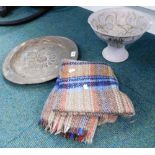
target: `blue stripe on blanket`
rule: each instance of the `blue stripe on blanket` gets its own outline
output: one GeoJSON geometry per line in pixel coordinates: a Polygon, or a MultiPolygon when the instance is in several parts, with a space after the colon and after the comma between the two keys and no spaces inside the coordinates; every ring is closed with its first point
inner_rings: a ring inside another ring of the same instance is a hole
{"type": "Polygon", "coordinates": [[[66,83],[68,84],[64,83],[59,83],[58,85],[59,89],[70,89],[78,87],[84,87],[82,86],[87,85],[89,87],[95,87],[102,86],[103,87],[115,85],[118,86],[118,83],[115,81],[111,81],[108,80],[104,81],[94,81],[96,82],[92,81],[94,82],[89,82],[83,81],[76,83],[66,83]]]}
{"type": "Polygon", "coordinates": [[[62,82],[71,82],[69,81],[73,82],[76,81],[91,80],[97,80],[95,81],[100,80],[113,80],[118,82],[117,78],[115,78],[111,76],[96,75],[92,76],[80,76],[76,77],[64,78],[59,77],[59,80],[57,81],[62,82]]]}
{"type": "Polygon", "coordinates": [[[89,62],[85,61],[87,62],[83,61],[78,61],[80,62],[63,62],[62,65],[78,65],[89,64],[87,65],[92,64],[99,64],[106,65],[106,66],[108,65],[102,62],[89,62]]]}

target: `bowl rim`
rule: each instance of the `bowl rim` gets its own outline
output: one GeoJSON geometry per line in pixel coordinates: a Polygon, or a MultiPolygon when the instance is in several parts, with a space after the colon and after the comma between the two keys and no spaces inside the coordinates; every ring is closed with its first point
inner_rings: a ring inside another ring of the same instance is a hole
{"type": "Polygon", "coordinates": [[[102,34],[107,36],[114,37],[120,37],[122,38],[133,37],[142,35],[150,29],[153,23],[152,18],[148,13],[143,13],[142,11],[138,11],[134,9],[130,8],[120,7],[111,7],[113,8],[108,8],[102,9],[92,13],[93,14],[90,14],[87,21],[88,23],[94,31],[102,34]],[[98,15],[98,14],[103,12],[106,11],[121,10],[119,9],[124,10],[128,10],[136,12],[137,14],[145,16],[146,20],[147,18],[148,23],[145,29],[141,33],[137,33],[134,35],[124,35],[126,36],[120,35],[109,35],[108,33],[104,33],[101,31],[96,29],[91,23],[91,21],[93,17],[98,15]]]}

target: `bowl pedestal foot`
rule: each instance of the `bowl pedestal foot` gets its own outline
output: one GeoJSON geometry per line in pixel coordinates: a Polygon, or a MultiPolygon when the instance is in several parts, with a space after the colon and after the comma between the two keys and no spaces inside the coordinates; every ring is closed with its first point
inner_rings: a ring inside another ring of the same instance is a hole
{"type": "Polygon", "coordinates": [[[105,59],[111,62],[122,62],[126,60],[127,60],[128,56],[129,56],[128,52],[125,48],[125,46],[124,46],[120,48],[113,47],[109,45],[107,47],[103,49],[102,54],[105,59]]]}

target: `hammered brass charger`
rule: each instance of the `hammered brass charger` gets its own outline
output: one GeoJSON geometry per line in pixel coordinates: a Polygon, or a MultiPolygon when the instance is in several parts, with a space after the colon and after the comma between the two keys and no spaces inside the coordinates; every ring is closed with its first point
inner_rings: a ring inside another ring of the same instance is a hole
{"type": "Polygon", "coordinates": [[[27,41],[16,47],[9,53],[4,62],[3,67],[3,74],[6,79],[14,83],[21,84],[29,84],[42,83],[53,79],[57,77],[58,75],[59,68],[61,64],[61,60],[64,58],[73,59],[77,59],[78,57],[78,49],[75,43],[71,40],[67,38],[58,36],[47,36],[45,37],[37,38],[30,40],[27,41]]]}

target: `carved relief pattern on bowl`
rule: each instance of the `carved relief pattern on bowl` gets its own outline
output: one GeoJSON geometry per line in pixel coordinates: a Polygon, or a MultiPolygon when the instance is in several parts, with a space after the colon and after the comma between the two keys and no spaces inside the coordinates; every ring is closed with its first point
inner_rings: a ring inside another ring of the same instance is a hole
{"type": "Polygon", "coordinates": [[[113,35],[118,36],[128,36],[137,34],[142,33],[145,29],[147,25],[146,20],[144,16],[137,15],[135,12],[130,12],[130,11],[126,13],[112,12],[108,13],[104,12],[100,13],[97,17],[92,20],[91,23],[96,29],[105,34],[113,36],[113,35]]]}

